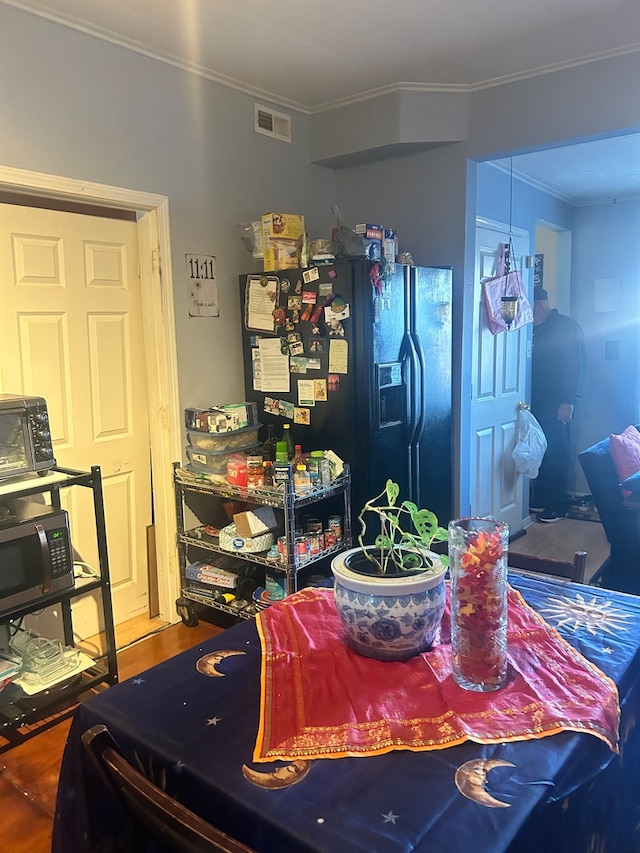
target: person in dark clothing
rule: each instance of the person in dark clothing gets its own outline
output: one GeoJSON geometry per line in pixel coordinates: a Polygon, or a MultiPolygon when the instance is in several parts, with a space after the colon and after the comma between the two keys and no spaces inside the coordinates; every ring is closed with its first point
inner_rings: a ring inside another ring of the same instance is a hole
{"type": "Polygon", "coordinates": [[[532,372],[532,412],[544,432],[548,446],[541,465],[537,479],[532,481],[532,509],[539,509],[538,520],[544,522],[554,522],[567,516],[569,503],[568,483],[571,466],[570,443],[570,425],[577,400],[582,394],[586,361],[583,332],[579,324],[570,317],[550,308],[547,291],[539,285],[534,288],[534,318],[532,372]]]}

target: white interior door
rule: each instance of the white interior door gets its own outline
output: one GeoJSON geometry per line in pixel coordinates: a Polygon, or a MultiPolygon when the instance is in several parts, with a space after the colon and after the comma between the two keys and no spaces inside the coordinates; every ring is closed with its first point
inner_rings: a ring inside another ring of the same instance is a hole
{"type": "MultiPolygon", "coordinates": [[[[489,328],[482,300],[481,280],[492,277],[500,244],[509,241],[508,226],[479,220],[476,229],[476,256],[474,288],[471,414],[470,481],[471,516],[491,515],[506,522],[512,533],[523,529],[528,513],[528,501],[525,506],[523,477],[516,472],[511,456],[515,441],[518,402],[525,400],[527,365],[527,342],[531,334],[531,326],[493,336],[489,328]]],[[[511,236],[515,255],[512,269],[523,269],[522,257],[529,254],[529,234],[513,228],[511,236]]],[[[522,270],[525,287],[528,294],[528,270],[522,270]]]]}
{"type": "MultiPolygon", "coordinates": [[[[47,399],[57,464],[84,470],[99,464],[102,470],[115,623],[148,610],[148,579],[146,549],[146,527],[151,521],[149,433],[136,222],[4,204],[0,206],[0,292],[3,308],[0,318],[0,384],[3,391],[39,394],[47,399]]],[[[98,567],[93,510],[90,491],[79,488],[63,491],[63,500],[70,513],[73,546],[84,562],[98,567]]],[[[100,609],[94,596],[85,596],[74,605],[74,629],[81,638],[96,633],[100,625],[100,609]]]]}

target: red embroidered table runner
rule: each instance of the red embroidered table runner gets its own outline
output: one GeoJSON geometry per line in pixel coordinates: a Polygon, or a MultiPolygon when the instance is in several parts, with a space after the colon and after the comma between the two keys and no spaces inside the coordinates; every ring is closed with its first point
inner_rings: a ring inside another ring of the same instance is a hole
{"type": "Polygon", "coordinates": [[[260,613],[256,620],[262,648],[260,723],[253,759],[262,761],[369,756],[400,749],[419,751],[445,748],[467,740],[489,743],[540,738],[565,730],[591,733],[605,741],[613,751],[618,751],[619,702],[616,685],[549,626],[511,587],[508,592],[508,684],[496,693],[472,693],[457,686],[451,675],[448,604],[443,618],[440,643],[428,652],[403,662],[384,662],[366,658],[349,649],[342,641],[342,627],[330,589],[307,588],[260,613]]]}

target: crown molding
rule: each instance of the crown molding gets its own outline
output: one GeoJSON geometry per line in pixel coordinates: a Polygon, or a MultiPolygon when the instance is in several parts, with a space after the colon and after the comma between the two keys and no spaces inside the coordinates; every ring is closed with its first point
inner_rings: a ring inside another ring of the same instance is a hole
{"type": "Polygon", "coordinates": [[[469,94],[609,59],[640,52],[640,41],[620,48],[599,52],[572,60],[568,60],[515,73],[472,83],[448,83],[436,84],[412,82],[397,82],[316,105],[309,105],[248,84],[171,54],[152,50],[136,41],[98,27],[92,27],[70,16],[54,11],[36,10],[20,0],[0,0],[4,4],[124,48],[253,97],[265,100],[272,104],[307,115],[318,114],[398,92],[469,94]]]}
{"type": "Polygon", "coordinates": [[[470,85],[468,91],[472,93],[516,82],[562,71],[602,61],[640,52],[640,41],[620,48],[595,53],[583,57],[542,66],[525,71],[481,81],[470,85]]]}

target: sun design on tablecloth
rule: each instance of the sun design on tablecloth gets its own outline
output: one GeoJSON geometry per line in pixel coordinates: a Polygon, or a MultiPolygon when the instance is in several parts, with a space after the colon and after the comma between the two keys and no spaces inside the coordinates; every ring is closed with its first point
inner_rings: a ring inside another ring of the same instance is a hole
{"type": "Polygon", "coordinates": [[[584,628],[594,636],[601,632],[615,635],[621,630],[628,630],[627,621],[633,617],[614,608],[611,601],[602,600],[595,596],[588,598],[578,592],[575,597],[567,596],[548,599],[549,606],[539,609],[539,613],[549,621],[554,621],[558,626],[576,631],[584,628]]]}

